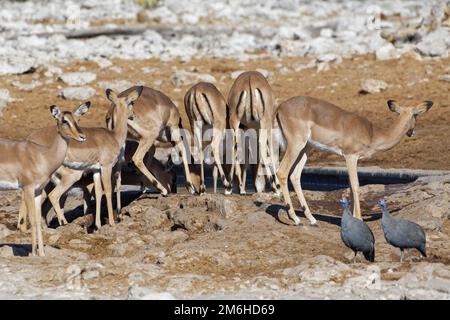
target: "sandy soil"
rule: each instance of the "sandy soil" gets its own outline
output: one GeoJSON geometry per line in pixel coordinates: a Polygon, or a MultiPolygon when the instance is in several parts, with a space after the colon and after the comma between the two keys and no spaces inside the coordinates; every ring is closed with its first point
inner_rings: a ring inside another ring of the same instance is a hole
{"type": "MultiPolygon", "coordinates": [[[[140,83],[160,89],[174,100],[181,110],[185,127],[187,124],[182,99],[190,85],[176,87],[170,78],[176,70],[186,70],[213,75],[217,80],[216,84],[226,97],[232,83],[231,72],[239,70],[264,69],[270,72],[269,79],[279,103],[295,95],[309,95],[327,100],[344,108],[365,116],[381,126],[388,127],[395,117],[386,106],[386,99],[397,99],[402,105],[413,106],[424,100],[432,100],[435,104],[431,110],[418,119],[415,138],[406,138],[392,150],[379,154],[368,160],[361,161],[361,166],[379,166],[385,168],[405,168],[450,170],[450,141],[447,137],[449,133],[450,110],[449,105],[450,87],[449,82],[442,81],[437,78],[448,72],[450,58],[421,61],[407,55],[397,60],[377,61],[371,54],[347,59],[339,64],[331,64],[328,71],[317,72],[316,67],[294,71],[299,64],[309,62],[307,58],[285,58],[281,59],[263,58],[243,62],[235,60],[219,59],[193,60],[189,62],[175,61],[166,62],[157,60],[131,61],[114,60],[114,66],[121,68],[118,73],[114,68],[100,69],[95,63],[82,61],[60,66],[65,72],[83,69],[97,73],[97,80],[90,84],[97,89],[97,96],[91,99],[94,104],[89,115],[82,119],[81,124],[85,126],[103,125],[105,112],[108,104],[103,91],[96,84],[101,81],[127,80],[133,83],[140,83]],[[384,80],[390,85],[387,90],[380,93],[364,95],[359,93],[361,80],[370,78],[384,80]],[[142,68],[148,68],[152,72],[144,73],[142,68]]],[[[58,104],[65,108],[73,108],[77,103],[57,98],[58,92],[66,85],[60,81],[53,81],[29,92],[21,91],[10,84],[14,79],[26,84],[37,79],[43,82],[49,79],[43,76],[44,70],[38,70],[34,74],[0,77],[0,86],[9,89],[11,96],[17,100],[2,110],[3,115],[0,119],[0,135],[4,137],[18,138],[26,136],[32,129],[52,124],[51,119],[47,111],[49,105],[58,104]]],[[[339,157],[321,152],[312,154],[308,165],[343,165],[339,157]]]]}
{"type": "MultiPolygon", "coordinates": [[[[207,195],[194,197],[180,194],[163,198],[151,194],[128,196],[127,202],[133,201],[123,209],[123,220],[114,227],[106,225],[94,233],[88,233],[88,227],[93,220],[92,214],[80,217],[79,210],[68,211],[66,215],[69,221],[74,220],[69,225],[44,231],[47,257],[25,257],[29,251],[29,234],[13,232],[17,217],[18,193],[5,193],[2,198],[1,221],[10,231],[0,247],[0,285],[3,297],[56,298],[196,298],[301,298],[450,299],[450,251],[449,242],[450,222],[448,214],[449,176],[439,178],[424,178],[412,184],[391,186],[371,185],[361,188],[364,218],[374,233],[376,240],[376,263],[370,264],[359,259],[352,264],[353,253],[340,241],[339,228],[341,211],[337,201],[342,192],[306,192],[306,196],[314,213],[319,221],[319,227],[309,227],[301,214],[304,227],[295,227],[282,224],[276,218],[280,205],[280,199],[270,194],[242,196],[207,195]],[[413,252],[413,262],[399,263],[399,251],[385,242],[380,223],[380,211],[375,207],[376,199],[387,194],[392,211],[396,216],[411,219],[421,224],[427,231],[427,258],[420,258],[417,252],[413,252]]],[[[80,198],[70,197],[66,209],[77,207],[80,203],[80,198]]]]}

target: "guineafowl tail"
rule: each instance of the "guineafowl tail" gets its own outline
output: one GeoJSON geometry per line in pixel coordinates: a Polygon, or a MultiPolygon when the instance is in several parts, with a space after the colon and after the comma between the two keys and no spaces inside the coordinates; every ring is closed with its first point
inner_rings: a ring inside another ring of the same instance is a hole
{"type": "Polygon", "coordinates": [[[421,254],[425,257],[427,257],[426,252],[426,248],[425,244],[422,244],[421,246],[417,248],[421,254]]]}
{"type": "Polygon", "coordinates": [[[369,262],[374,262],[375,256],[375,250],[374,248],[370,251],[363,252],[363,254],[366,260],[371,261],[369,262]]]}

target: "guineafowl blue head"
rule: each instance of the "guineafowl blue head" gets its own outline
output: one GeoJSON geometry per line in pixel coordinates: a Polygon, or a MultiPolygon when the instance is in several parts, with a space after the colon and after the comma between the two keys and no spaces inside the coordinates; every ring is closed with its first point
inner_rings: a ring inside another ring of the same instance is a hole
{"type": "Polygon", "coordinates": [[[378,202],[378,206],[383,210],[387,210],[387,204],[385,200],[386,199],[380,199],[378,202]]]}
{"type": "Polygon", "coordinates": [[[339,200],[341,205],[344,209],[348,209],[349,208],[349,204],[348,200],[344,197],[343,198],[339,200]]]}

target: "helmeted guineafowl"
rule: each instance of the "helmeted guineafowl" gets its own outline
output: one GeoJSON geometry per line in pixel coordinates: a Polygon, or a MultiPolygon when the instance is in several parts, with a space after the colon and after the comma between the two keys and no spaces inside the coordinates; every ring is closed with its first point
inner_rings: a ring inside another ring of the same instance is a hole
{"type": "Polygon", "coordinates": [[[393,246],[399,248],[401,251],[400,263],[403,261],[403,250],[415,248],[424,256],[426,257],[426,238],[425,233],[421,226],[408,220],[402,219],[396,219],[392,217],[388,210],[387,205],[384,199],[380,199],[378,204],[382,211],[382,217],[381,221],[382,227],[386,241],[393,246]]]}
{"type": "Polygon", "coordinates": [[[343,208],[343,214],[341,220],[341,237],[345,245],[349,248],[353,250],[355,254],[354,259],[355,259],[358,252],[362,252],[365,258],[370,262],[374,262],[375,256],[375,248],[374,244],[375,242],[374,237],[372,232],[365,222],[359,219],[354,217],[349,209],[349,203],[346,198],[342,198],[340,202],[343,208]]]}

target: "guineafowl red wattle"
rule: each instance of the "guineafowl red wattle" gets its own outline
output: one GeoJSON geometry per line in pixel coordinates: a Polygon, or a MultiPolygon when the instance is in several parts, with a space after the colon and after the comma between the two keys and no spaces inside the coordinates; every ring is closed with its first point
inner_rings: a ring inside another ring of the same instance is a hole
{"type": "Polygon", "coordinates": [[[382,217],[381,221],[382,227],[386,241],[393,246],[399,248],[401,251],[400,263],[403,261],[403,249],[417,249],[426,258],[426,238],[425,233],[421,226],[408,220],[402,219],[397,219],[392,217],[387,207],[385,200],[381,199],[378,204],[382,211],[382,217]]]}
{"type": "Polygon", "coordinates": [[[341,237],[345,245],[349,248],[353,250],[355,254],[354,259],[355,259],[358,252],[362,252],[365,258],[370,262],[374,262],[375,258],[375,240],[372,232],[365,222],[361,220],[354,217],[353,216],[349,209],[349,203],[346,198],[342,198],[340,202],[344,210],[341,220],[341,237]]]}

